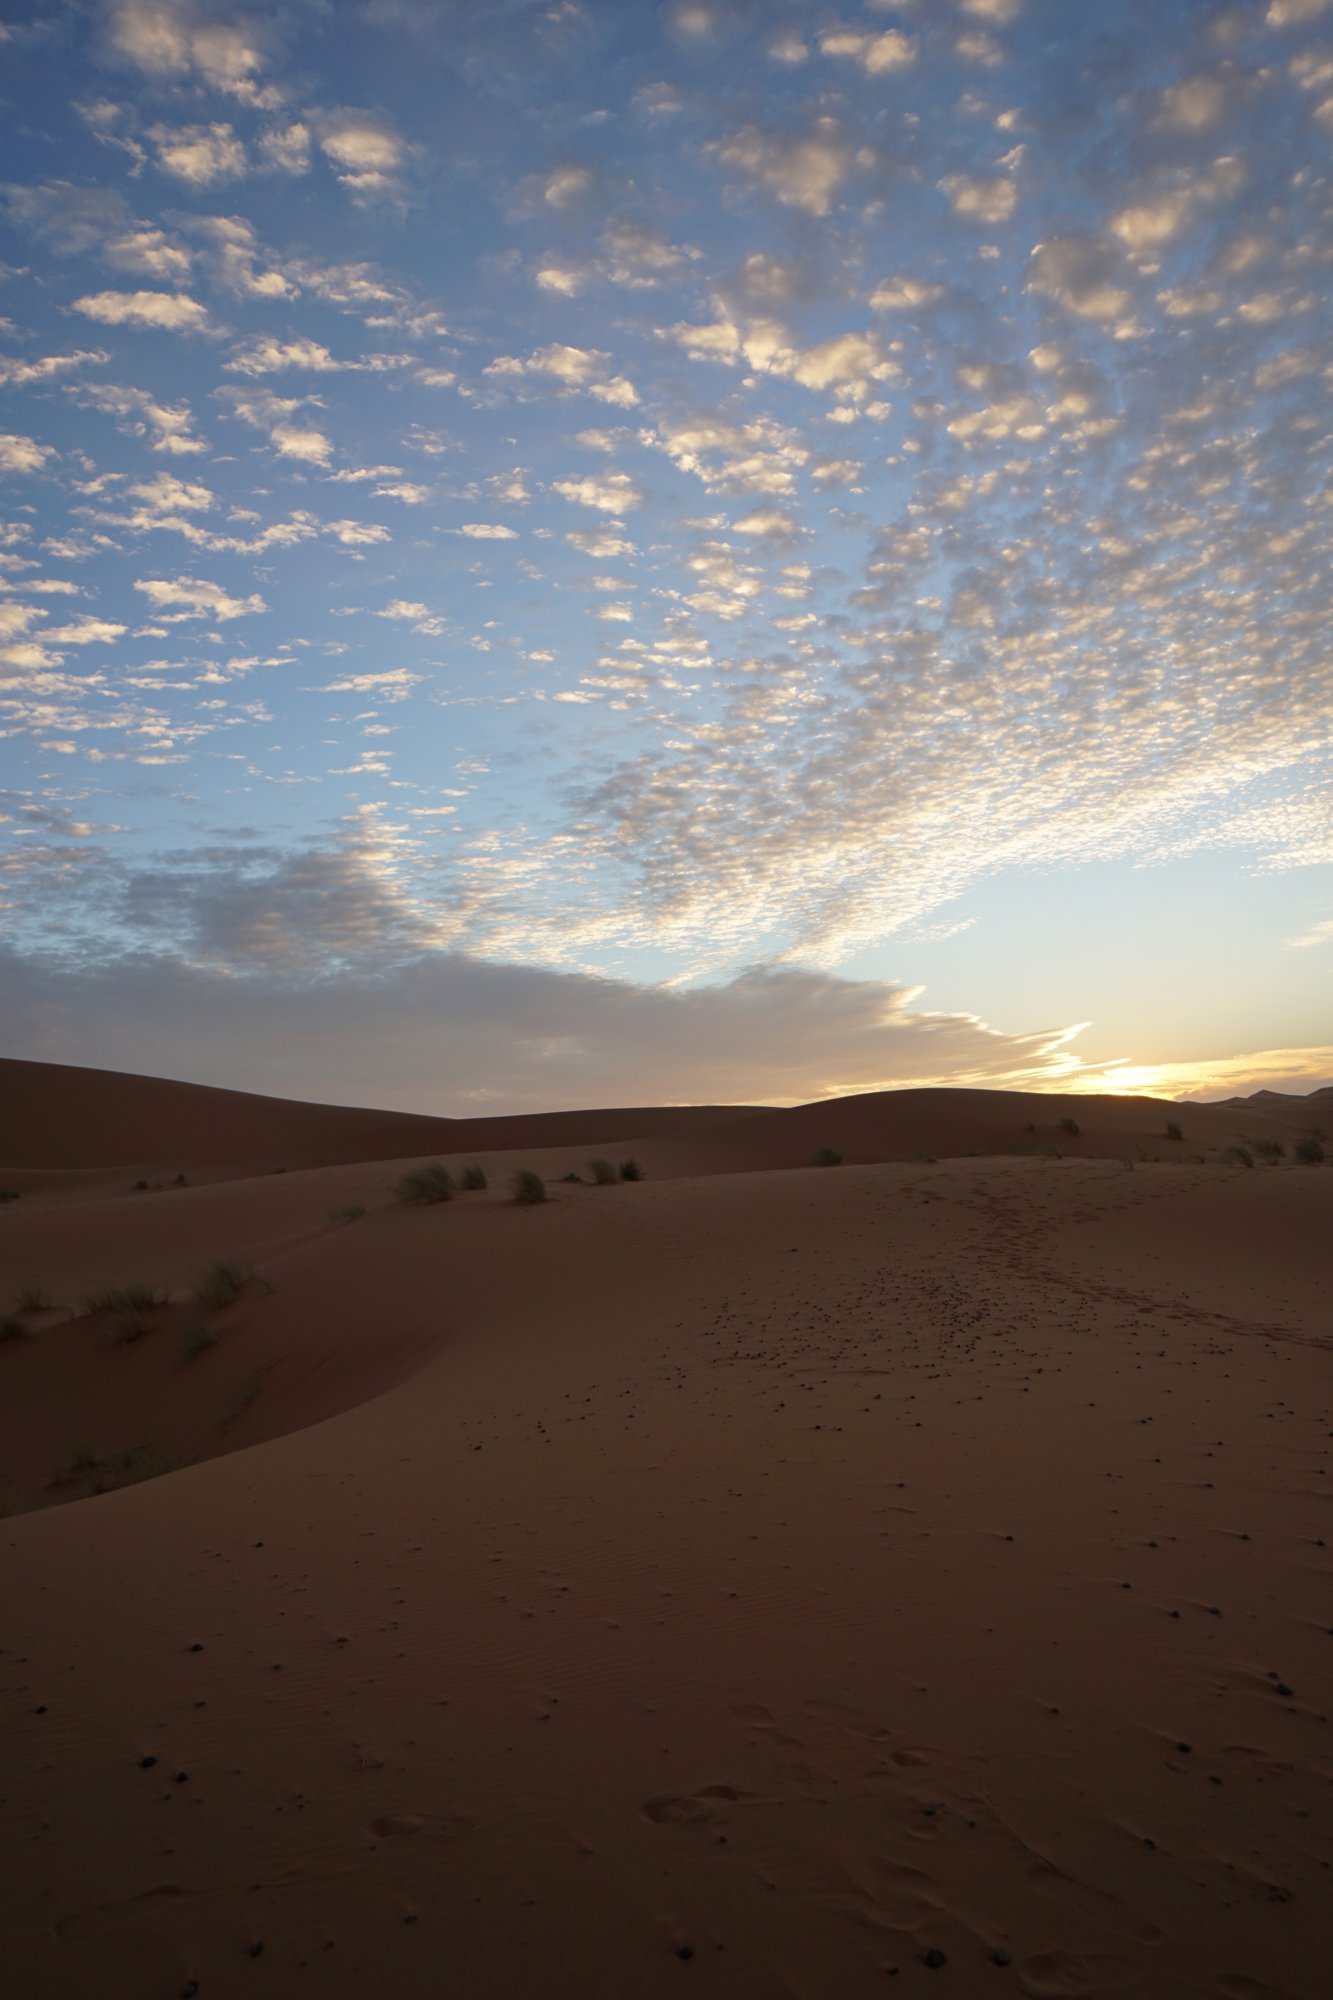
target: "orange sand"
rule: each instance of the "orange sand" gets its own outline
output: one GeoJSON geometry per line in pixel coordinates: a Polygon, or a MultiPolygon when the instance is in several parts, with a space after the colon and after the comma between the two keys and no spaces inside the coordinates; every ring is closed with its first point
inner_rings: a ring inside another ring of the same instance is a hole
{"type": "Polygon", "coordinates": [[[486,1126],[303,1106],[29,1064],[3,1066],[25,1095],[3,1138],[0,1312],[29,1284],[60,1303],[0,1347],[0,1476],[13,1512],[0,1523],[1,1993],[22,2000],[264,1995],[849,1996],[925,1992],[1323,2000],[1330,1885],[1328,1503],[1333,1167],[1224,1165],[1219,1149],[1245,1135],[1295,1137],[1310,1105],[1176,1107],[1145,1100],[1071,1099],[1080,1138],[1058,1133],[1063,1102],[983,1092],[911,1092],[783,1112],[600,1113],[486,1126]],[[548,1205],[517,1209],[503,1183],[515,1163],[562,1175],[597,1151],[641,1158],[653,1177],[634,1186],[553,1185],[548,1205]],[[485,1161],[493,1189],[421,1210],[393,1202],[398,1156],[485,1161]],[[174,1295],[130,1345],[78,1305],[88,1287],[137,1279],[174,1295]],[[218,1255],[254,1266],[242,1298],[212,1314],[189,1300],[192,1277],[218,1255]],[[803,1163],[825,1143],[867,1162],[821,1171],[803,1163]],[[187,1362],[184,1328],[204,1323],[218,1340],[187,1362]],[[130,1181],[180,1173],[191,1185],[131,1194],[130,1181]]]}

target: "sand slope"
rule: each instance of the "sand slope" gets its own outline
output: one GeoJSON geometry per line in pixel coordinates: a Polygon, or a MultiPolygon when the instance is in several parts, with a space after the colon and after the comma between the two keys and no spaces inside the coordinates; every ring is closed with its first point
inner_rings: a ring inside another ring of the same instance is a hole
{"type": "Polygon", "coordinates": [[[154,1994],[596,1995],[848,1996],[924,1992],[1322,2000],[1331,1867],[1328,1520],[1333,1170],[1031,1158],[712,1174],[602,1189],[571,1185],[529,1212],[492,1193],[418,1212],[391,1203],[385,1163],[353,1163],[146,1196],[80,1191],[0,1212],[0,1250],[49,1257],[51,1272],[141,1275],[178,1289],[219,1245],[247,1252],[258,1274],[197,1361],[181,1360],[174,1316],[126,1347],[93,1321],[39,1320],[31,1340],[0,1344],[0,1470],[23,1462],[36,1483],[61,1425],[103,1414],[106,1446],[170,1436],[185,1468],[112,1491],[0,1520],[0,1793],[8,1839],[0,1886],[0,1991],[36,2000],[154,1994]],[[360,1191],[366,1216],[329,1223],[360,1191]]]}

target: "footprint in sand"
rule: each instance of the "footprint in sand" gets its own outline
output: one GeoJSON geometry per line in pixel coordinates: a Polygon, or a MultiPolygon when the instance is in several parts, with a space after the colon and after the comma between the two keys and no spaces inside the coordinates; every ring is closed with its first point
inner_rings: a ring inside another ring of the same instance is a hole
{"type": "Polygon", "coordinates": [[[711,1785],[689,1795],[664,1794],[656,1796],[645,1802],[641,1809],[644,1816],[655,1824],[703,1824],[713,1819],[719,1806],[763,1803],[762,1795],[749,1793],[728,1785],[711,1785]]]}
{"type": "Polygon", "coordinates": [[[1033,1955],[1021,1962],[1020,1969],[1024,1992],[1043,2000],[1085,2000],[1085,1996],[1120,1993],[1138,1969],[1132,1960],[1115,1955],[1054,1950],[1033,1955]]]}
{"type": "Polygon", "coordinates": [[[771,1710],[761,1704],[744,1704],[731,1710],[733,1717],[745,1727],[768,1737],[774,1742],[789,1747],[804,1747],[802,1739],[785,1731],[771,1710]]]}

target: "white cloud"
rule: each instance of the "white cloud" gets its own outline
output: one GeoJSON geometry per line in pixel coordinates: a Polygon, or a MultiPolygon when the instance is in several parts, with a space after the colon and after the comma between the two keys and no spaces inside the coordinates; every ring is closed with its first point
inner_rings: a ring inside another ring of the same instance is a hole
{"type": "Polygon", "coordinates": [[[256,337],[244,348],[236,350],[224,365],[227,370],[257,377],[293,368],[305,369],[310,372],[333,372],[349,365],[337,361],[320,342],[304,337],[283,341],[269,335],[256,337]]]}
{"type": "Polygon", "coordinates": [[[1016,19],[1021,11],[1022,0],[959,0],[961,11],[966,15],[1000,25],[1007,25],[1016,19]]]}
{"type": "Polygon", "coordinates": [[[40,471],[50,459],[56,456],[54,448],[39,443],[25,435],[0,433],[0,473],[40,471]]]}
{"type": "Polygon", "coordinates": [[[0,386],[24,387],[41,382],[46,382],[83,367],[104,365],[111,359],[108,351],[99,349],[43,356],[33,360],[25,360],[11,356],[0,356],[0,386]]]}
{"type": "Polygon", "coordinates": [[[1028,265],[1028,288],[1051,298],[1079,317],[1104,322],[1122,321],[1131,310],[1134,296],[1124,283],[1115,248],[1103,239],[1070,233],[1036,245],[1028,265]]]}
{"type": "Polygon", "coordinates": [[[1267,12],[1268,25],[1277,28],[1305,25],[1321,17],[1327,11],[1333,0],[1270,0],[1267,12]]]}
{"type": "Polygon", "coordinates": [[[980,223],[993,224],[1007,220],[1013,213],[1017,198],[1017,186],[1012,180],[1004,177],[983,177],[955,174],[946,177],[940,184],[948,196],[955,213],[980,223]]]}
{"type": "Polygon", "coordinates": [[[79,646],[91,644],[108,644],[123,636],[127,628],[122,624],[90,615],[85,615],[66,626],[43,629],[43,639],[56,644],[79,646]]]}
{"type": "Polygon", "coordinates": [[[615,515],[630,511],[642,503],[643,495],[626,472],[613,471],[603,474],[583,475],[554,481],[554,489],[568,501],[615,515]]]}
{"type": "Polygon", "coordinates": [[[209,86],[255,108],[271,108],[281,100],[279,92],[256,81],[263,64],[261,45],[253,25],[238,18],[226,23],[202,18],[189,0],[112,0],[107,36],[112,50],[147,74],[161,79],[193,76],[209,86]]]}
{"type": "Polygon", "coordinates": [[[193,432],[193,416],[187,404],[168,405],[159,403],[145,390],[123,385],[70,385],[68,392],[80,403],[111,415],[129,434],[150,438],[150,449],[173,456],[200,455],[208,448],[193,432]]]}
{"type": "Polygon", "coordinates": [[[523,358],[515,356],[498,356],[486,367],[485,374],[495,378],[543,377],[556,381],[568,392],[581,391],[615,407],[628,408],[638,403],[638,397],[633,385],[623,375],[613,374],[610,355],[598,350],[584,349],[561,343],[553,343],[523,358]]]}
{"type": "Polygon", "coordinates": [[[1287,947],[1293,949],[1308,949],[1333,943],[1333,917],[1315,923],[1303,932],[1291,937],[1286,940],[1287,947]]]}
{"type": "Polygon", "coordinates": [[[757,540],[781,542],[788,542],[799,538],[802,531],[792,516],[780,509],[771,507],[755,510],[733,522],[734,531],[757,540]]]}
{"type": "Polygon", "coordinates": [[[826,55],[852,58],[869,76],[887,75],[909,67],[915,62],[917,48],[913,38],[897,30],[891,30],[878,34],[839,29],[824,32],[820,39],[820,49],[826,55]]]}
{"type": "Polygon", "coordinates": [[[515,530],[503,524],[481,523],[473,522],[462,525],[458,532],[468,538],[478,540],[507,540],[518,539],[515,530]]]}
{"type": "Polygon", "coordinates": [[[750,126],[708,148],[723,164],[768,190],[783,204],[816,216],[825,216],[851,165],[851,150],[841,124],[829,114],[817,117],[805,133],[773,132],[750,126]]]}
{"type": "Polygon", "coordinates": [[[322,112],[317,121],[318,141],[343,186],[360,199],[394,194],[398,188],[398,174],[406,155],[403,141],[388,122],[359,111],[346,109],[322,112]]]}
{"type": "Polygon", "coordinates": [[[279,422],[273,426],[270,434],[272,443],[280,456],[323,467],[331,458],[334,447],[331,439],[316,427],[306,424],[279,422]]]}
{"type": "Polygon", "coordinates": [[[883,279],[871,293],[868,302],[872,309],[880,311],[914,311],[930,306],[944,296],[945,286],[936,282],[904,276],[883,279]]]}
{"type": "Polygon", "coordinates": [[[294,174],[304,174],[310,167],[312,135],[308,125],[299,120],[288,125],[273,128],[262,134],[258,142],[259,150],[264,162],[272,168],[294,174]]]}
{"type": "Polygon", "coordinates": [[[178,577],[174,579],[135,579],[134,588],[146,596],[157,614],[166,615],[174,609],[180,618],[205,618],[226,622],[241,616],[257,614],[267,609],[264,599],[257,592],[246,598],[233,597],[222,587],[209,581],[188,577],[178,577]]]}
{"type": "Polygon", "coordinates": [[[74,299],[72,309],[100,323],[112,325],[136,325],[186,333],[202,333],[210,330],[209,316],[205,306],[183,293],[172,294],[142,290],[129,293],[106,291],[74,299]]]}
{"type": "Polygon", "coordinates": [[[208,126],[191,126],[175,128],[159,125],[150,128],[148,135],[156,147],[159,167],[194,187],[204,187],[243,176],[248,168],[244,147],[229,124],[215,123],[208,126]]]}

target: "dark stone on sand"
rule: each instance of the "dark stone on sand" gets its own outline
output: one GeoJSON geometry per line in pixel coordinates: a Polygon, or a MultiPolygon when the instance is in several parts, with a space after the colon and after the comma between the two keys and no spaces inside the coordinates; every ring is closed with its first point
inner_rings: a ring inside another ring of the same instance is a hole
{"type": "Polygon", "coordinates": [[[181,1770],[176,1775],[175,1782],[179,1784],[187,1782],[189,1775],[187,1771],[181,1770]]]}
{"type": "Polygon", "coordinates": [[[1008,1966],[1012,1961],[1011,1953],[1006,1949],[1000,1948],[993,1953],[993,1961],[998,1966],[1008,1966]]]}
{"type": "Polygon", "coordinates": [[[199,1991],[199,1985],[198,1981],[191,1979],[180,1989],[181,2000],[191,2000],[199,1991]]]}
{"type": "Polygon", "coordinates": [[[158,1759],[156,1755],[149,1754],[142,1757],[139,1762],[139,1768],[144,1769],[148,1769],[153,1767],[158,1763],[158,1759]]]}
{"type": "Polygon", "coordinates": [[[943,1950],[933,1947],[925,1953],[925,1964],[932,1969],[939,1969],[947,1963],[947,1957],[943,1950]]]}
{"type": "Polygon", "coordinates": [[[676,1953],[677,1957],[684,1961],[691,1960],[694,1954],[693,1947],[688,1944],[683,1944],[677,1947],[676,1953]]]}
{"type": "Polygon", "coordinates": [[[264,1949],[264,1945],[262,1941],[254,1941],[249,1948],[249,1956],[253,1959],[257,1958],[262,1955],[264,1949]]]}
{"type": "Polygon", "coordinates": [[[1191,1754],[1192,1747],[1187,1741],[1180,1741],[1175,1745],[1179,1753],[1186,1754],[1191,1754]]]}
{"type": "Polygon", "coordinates": [[[1275,1691],[1282,1697],[1289,1698],[1293,1696],[1294,1692],[1291,1686],[1284,1682],[1279,1681],[1276,1685],[1275,1691]]]}

